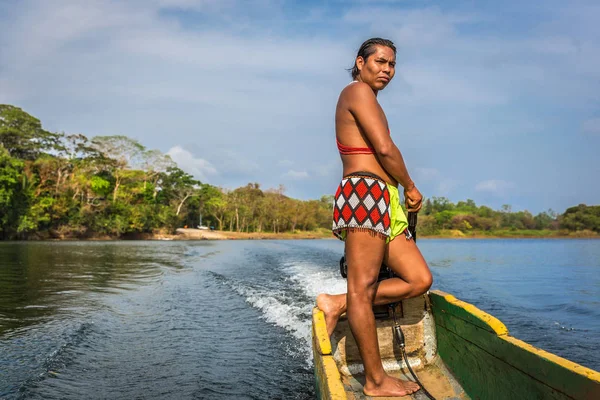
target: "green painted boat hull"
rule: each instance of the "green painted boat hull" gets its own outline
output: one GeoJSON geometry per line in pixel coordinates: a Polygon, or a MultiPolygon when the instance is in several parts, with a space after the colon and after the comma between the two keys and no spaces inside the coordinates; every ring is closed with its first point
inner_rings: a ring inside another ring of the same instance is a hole
{"type": "Polygon", "coordinates": [[[539,349],[510,336],[507,329],[500,321],[469,304],[458,300],[452,296],[441,292],[433,292],[430,296],[436,327],[438,353],[471,398],[480,399],[600,399],[599,373],[555,355],[539,349]]]}

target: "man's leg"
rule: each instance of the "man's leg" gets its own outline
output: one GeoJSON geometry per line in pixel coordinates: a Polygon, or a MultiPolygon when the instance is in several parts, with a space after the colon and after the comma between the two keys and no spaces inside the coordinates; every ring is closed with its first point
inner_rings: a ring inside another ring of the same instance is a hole
{"type": "MultiPolygon", "coordinates": [[[[405,236],[401,235],[389,243],[385,250],[384,261],[400,278],[387,279],[376,285],[376,291],[373,304],[378,305],[393,303],[404,299],[418,296],[426,292],[431,285],[432,281],[431,273],[421,253],[413,240],[406,240],[405,236]]],[[[333,295],[321,294],[317,298],[317,305],[325,314],[327,328],[330,335],[332,334],[338,319],[340,315],[346,312],[346,294],[333,295]]]]}
{"type": "Polygon", "coordinates": [[[406,240],[405,236],[403,235],[397,237],[387,245],[383,262],[400,278],[389,279],[380,283],[376,297],[375,304],[387,304],[407,298],[412,298],[423,294],[432,286],[432,276],[428,266],[414,240],[406,240]]]}
{"type": "Polygon", "coordinates": [[[346,313],[350,327],[357,344],[364,366],[366,381],[364,388],[365,394],[372,396],[402,396],[418,390],[419,386],[412,382],[405,382],[391,377],[386,374],[383,368],[380,356],[374,315],[372,307],[377,289],[377,278],[381,264],[386,253],[385,241],[369,232],[348,232],[346,240],[346,254],[348,267],[346,313]]]}
{"type": "Polygon", "coordinates": [[[375,322],[372,305],[375,294],[379,269],[385,253],[385,240],[368,232],[348,232],[346,240],[345,251],[348,268],[347,285],[347,316],[349,324],[358,346],[364,364],[367,377],[380,380],[384,373],[379,354],[378,343],[375,328],[375,322]]]}

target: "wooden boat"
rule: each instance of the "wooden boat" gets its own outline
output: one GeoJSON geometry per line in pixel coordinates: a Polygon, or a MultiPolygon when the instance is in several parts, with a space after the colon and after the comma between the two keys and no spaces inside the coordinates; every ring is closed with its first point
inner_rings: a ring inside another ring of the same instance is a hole
{"type": "MultiPolygon", "coordinates": [[[[449,294],[432,290],[429,294],[400,302],[395,308],[399,323],[406,339],[406,351],[409,363],[425,389],[437,400],[464,399],[579,399],[600,400],[600,373],[532,346],[509,335],[506,326],[496,318],[449,294]]],[[[321,399],[367,399],[362,390],[364,379],[362,363],[346,319],[342,316],[330,340],[327,334],[323,312],[315,307],[312,320],[312,339],[317,396],[321,399]]],[[[388,308],[374,310],[384,316],[377,320],[377,331],[382,359],[387,372],[404,380],[413,379],[409,375],[399,347],[394,342],[393,319],[387,314],[388,308]]],[[[427,399],[423,391],[419,391],[404,398],[427,399]]]]}

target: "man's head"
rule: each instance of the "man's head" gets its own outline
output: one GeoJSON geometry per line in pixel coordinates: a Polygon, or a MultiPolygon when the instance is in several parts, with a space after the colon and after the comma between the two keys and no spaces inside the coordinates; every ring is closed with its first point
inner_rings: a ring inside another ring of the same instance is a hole
{"type": "Polygon", "coordinates": [[[396,49],[392,41],[380,38],[373,38],[364,42],[361,46],[356,57],[355,63],[351,71],[352,79],[367,83],[375,90],[381,90],[389,83],[395,74],[396,54],[396,49]]]}

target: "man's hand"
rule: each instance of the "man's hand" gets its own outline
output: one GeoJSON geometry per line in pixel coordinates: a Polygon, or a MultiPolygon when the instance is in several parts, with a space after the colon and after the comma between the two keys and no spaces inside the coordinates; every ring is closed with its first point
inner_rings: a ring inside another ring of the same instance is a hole
{"type": "Polygon", "coordinates": [[[423,196],[421,194],[414,184],[404,189],[405,203],[406,207],[409,212],[417,212],[421,209],[423,196]]]}

